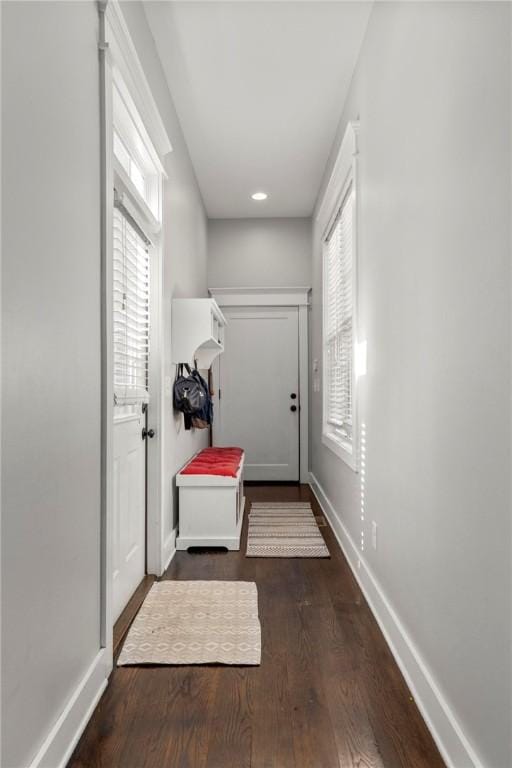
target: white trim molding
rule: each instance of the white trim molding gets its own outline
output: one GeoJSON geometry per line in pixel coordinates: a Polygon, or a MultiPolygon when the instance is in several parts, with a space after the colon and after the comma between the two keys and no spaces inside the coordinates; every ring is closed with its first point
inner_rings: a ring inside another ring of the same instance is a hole
{"type": "Polygon", "coordinates": [[[113,79],[122,88],[124,97],[134,101],[136,109],[143,121],[143,125],[139,126],[143,131],[147,131],[161,159],[173,149],[137,53],[118,0],[108,0],[106,4],[106,33],[107,43],[112,55],[113,79]]]}
{"type": "Polygon", "coordinates": [[[164,513],[163,502],[165,495],[164,489],[166,481],[164,436],[163,427],[165,419],[163,347],[164,308],[163,287],[163,230],[151,249],[150,314],[151,330],[149,368],[149,390],[151,398],[148,414],[151,426],[155,426],[155,435],[147,447],[147,467],[146,474],[147,496],[147,526],[146,531],[147,573],[160,577],[165,569],[166,552],[162,537],[164,513]]]}
{"type": "Polygon", "coordinates": [[[308,306],[311,287],[258,287],[254,288],[234,287],[219,287],[217,288],[209,288],[209,293],[217,302],[221,306],[290,306],[308,306]]]}
{"type": "Polygon", "coordinates": [[[65,768],[82,733],[101,697],[107,685],[109,672],[111,668],[110,655],[107,649],[101,649],[98,653],[84,676],[77,686],[70,699],[28,768],[65,768]]]}
{"type": "Polygon", "coordinates": [[[316,219],[320,224],[320,230],[323,232],[326,228],[331,217],[331,213],[332,209],[340,198],[348,176],[352,170],[353,164],[359,153],[358,141],[360,125],[358,121],[351,121],[347,125],[343,140],[340,148],[330,177],[317,210],[316,219]]]}
{"type": "Polygon", "coordinates": [[[160,576],[167,569],[176,553],[176,548],[177,528],[173,528],[167,537],[164,543],[163,548],[162,559],[163,567],[160,576]]]}
{"type": "Polygon", "coordinates": [[[484,768],[484,764],[478,756],[465,735],[454,713],[428,667],[391,604],[382,587],[362,555],[343,522],[340,516],[313,473],[310,473],[310,486],[328,521],[375,618],[416,702],[419,709],[448,768],[484,768]]]}
{"type": "Polygon", "coordinates": [[[299,345],[299,387],[300,409],[299,438],[299,478],[301,483],[307,483],[309,476],[309,308],[308,304],[303,303],[298,305],[299,345]]]}

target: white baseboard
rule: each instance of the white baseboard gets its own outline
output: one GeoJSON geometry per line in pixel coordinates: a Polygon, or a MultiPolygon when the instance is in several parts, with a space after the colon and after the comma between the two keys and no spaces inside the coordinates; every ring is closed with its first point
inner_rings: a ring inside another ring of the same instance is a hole
{"type": "Polygon", "coordinates": [[[169,535],[164,543],[162,561],[163,565],[162,574],[158,574],[161,576],[169,566],[176,552],[176,548],[177,528],[174,528],[169,535]]]}
{"type": "Polygon", "coordinates": [[[108,674],[111,667],[106,657],[107,649],[102,649],[98,653],[88,670],[80,682],[57,721],[51,730],[37,754],[30,764],[29,768],[65,768],[78,741],[108,683],[108,674]]]}
{"type": "Polygon", "coordinates": [[[401,671],[424,719],[448,768],[484,768],[483,764],[468,741],[454,714],[436,683],[432,675],[390,603],[382,588],[364,559],[326,494],[314,475],[310,472],[310,486],[330,524],[344,554],[401,671]]]}

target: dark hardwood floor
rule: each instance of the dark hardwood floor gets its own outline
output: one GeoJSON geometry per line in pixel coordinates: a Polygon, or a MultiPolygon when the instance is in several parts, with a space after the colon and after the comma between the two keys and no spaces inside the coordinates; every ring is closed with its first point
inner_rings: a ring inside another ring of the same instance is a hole
{"type": "Polygon", "coordinates": [[[146,575],[134,593],[114,626],[113,633],[113,651],[115,657],[122,648],[122,642],[133,620],[137,614],[146,596],[155,580],[155,576],[146,575]]]}
{"type": "MultiPolygon", "coordinates": [[[[445,766],[329,526],[320,528],[331,551],[331,559],[250,559],[245,557],[246,520],[240,553],[193,554],[178,552],[163,578],[178,579],[229,579],[254,580],[258,586],[262,641],[261,667],[127,667],[115,669],[106,690],[69,763],[68,768],[435,768],[445,766]]],[[[245,489],[250,500],[312,500],[315,514],[322,514],[307,486],[255,486],[245,489]]]]}

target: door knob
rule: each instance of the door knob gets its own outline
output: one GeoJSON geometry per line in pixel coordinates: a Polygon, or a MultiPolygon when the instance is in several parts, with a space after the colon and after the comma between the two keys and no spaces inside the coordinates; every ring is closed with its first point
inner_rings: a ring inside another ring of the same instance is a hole
{"type": "Polygon", "coordinates": [[[142,430],[142,440],[146,439],[146,437],[153,438],[155,434],[155,433],[154,429],[149,429],[148,431],[145,427],[142,430]]]}
{"type": "Polygon", "coordinates": [[[290,405],[290,411],[294,412],[297,411],[297,407],[296,405],[292,405],[291,407],[290,405]]]}
{"type": "Polygon", "coordinates": [[[297,396],[296,393],[291,393],[290,397],[292,398],[290,399],[296,399],[297,396]]]}

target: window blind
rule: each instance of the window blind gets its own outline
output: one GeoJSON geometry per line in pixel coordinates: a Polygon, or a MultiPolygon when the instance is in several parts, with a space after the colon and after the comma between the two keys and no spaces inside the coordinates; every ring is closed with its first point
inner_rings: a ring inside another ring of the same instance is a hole
{"type": "Polygon", "coordinates": [[[149,312],[149,243],[121,207],[115,206],[113,220],[113,351],[114,400],[116,405],[140,404],[148,401],[149,312]]]}
{"type": "Polygon", "coordinates": [[[332,432],[345,439],[351,440],[352,434],[353,404],[352,382],[353,362],[353,230],[354,196],[353,184],[350,184],[324,245],[325,251],[325,317],[324,354],[325,376],[325,419],[332,432]]]}

